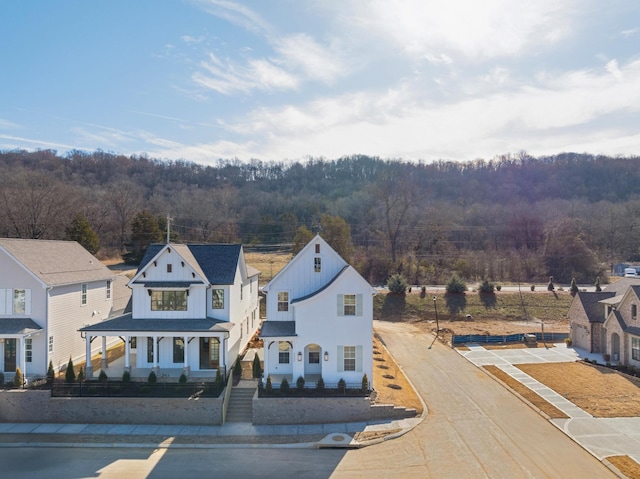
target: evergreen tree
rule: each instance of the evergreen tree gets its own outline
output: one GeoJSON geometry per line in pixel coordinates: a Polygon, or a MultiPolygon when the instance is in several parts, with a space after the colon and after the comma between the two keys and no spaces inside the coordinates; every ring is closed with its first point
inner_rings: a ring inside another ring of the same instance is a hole
{"type": "Polygon", "coordinates": [[[18,388],[22,388],[24,385],[24,377],[22,372],[20,368],[18,367],[17,366],[13,382],[14,387],[18,388]]]}
{"type": "Polygon", "coordinates": [[[51,383],[54,381],[55,377],[55,372],[53,366],[52,361],[50,360],[47,372],[47,382],[51,383]]]}
{"type": "Polygon", "coordinates": [[[158,224],[157,219],[147,210],[143,210],[135,216],[132,222],[132,231],[129,243],[126,245],[127,251],[123,256],[124,260],[128,263],[136,264],[141,261],[149,245],[153,243],[159,243],[163,240],[163,236],[158,224]]]}
{"type": "Polygon", "coordinates": [[[478,289],[479,294],[494,294],[494,285],[486,279],[484,279],[478,289]]]}
{"type": "Polygon", "coordinates": [[[253,365],[252,363],[253,377],[256,378],[261,378],[262,374],[262,370],[260,360],[258,355],[257,354],[254,356],[253,365]]]}
{"type": "Polygon", "coordinates": [[[570,291],[572,296],[575,296],[579,290],[579,289],[576,282],[576,278],[574,277],[571,282],[570,291]]]}
{"type": "Polygon", "coordinates": [[[85,217],[79,212],[74,218],[69,226],[65,230],[66,234],[65,238],[68,240],[76,241],[80,244],[92,254],[96,254],[100,248],[98,235],[93,230],[85,217]]]}
{"type": "Polygon", "coordinates": [[[602,290],[600,283],[600,276],[596,277],[595,287],[595,291],[597,292],[601,292],[602,290]]]}
{"type": "Polygon", "coordinates": [[[65,381],[69,383],[71,383],[75,382],[76,376],[75,374],[73,362],[71,357],[70,357],[65,373],[65,381]]]}
{"type": "Polygon", "coordinates": [[[405,295],[408,285],[407,281],[405,277],[399,273],[395,273],[389,278],[387,282],[387,286],[390,292],[396,294],[401,295],[405,295]]]}
{"type": "Polygon", "coordinates": [[[462,293],[464,294],[467,290],[467,285],[457,274],[453,274],[450,279],[446,286],[446,292],[450,294],[462,293]]]}
{"type": "Polygon", "coordinates": [[[83,382],[85,378],[84,375],[84,369],[81,367],[78,373],[77,378],[76,377],[77,382],[83,382]]]}

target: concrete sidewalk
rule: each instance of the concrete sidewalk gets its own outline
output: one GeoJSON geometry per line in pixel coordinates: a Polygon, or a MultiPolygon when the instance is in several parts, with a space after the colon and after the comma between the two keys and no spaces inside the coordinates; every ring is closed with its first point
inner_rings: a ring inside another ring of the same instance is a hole
{"type": "Polygon", "coordinates": [[[478,345],[469,345],[469,351],[458,351],[476,366],[494,365],[542,397],[567,415],[570,419],[549,419],[550,422],[601,461],[610,456],[627,455],[640,464],[640,417],[596,418],[572,403],[570,399],[556,392],[520,370],[514,364],[525,364],[551,362],[572,362],[586,357],[597,356],[600,361],[602,355],[589,355],[577,348],[568,347],[563,343],[547,348],[488,350],[478,345]]]}
{"type": "Polygon", "coordinates": [[[0,447],[119,447],[190,448],[259,447],[300,447],[305,448],[332,447],[357,448],[373,444],[402,435],[421,422],[422,417],[389,421],[337,423],[326,424],[261,426],[244,423],[231,423],[219,426],[128,425],[101,424],[11,423],[0,423],[0,447]],[[357,435],[360,439],[353,439],[357,435]]]}

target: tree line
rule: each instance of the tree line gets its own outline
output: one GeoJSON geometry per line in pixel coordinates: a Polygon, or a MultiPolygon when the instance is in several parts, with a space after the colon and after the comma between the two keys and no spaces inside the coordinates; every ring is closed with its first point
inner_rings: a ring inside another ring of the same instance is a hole
{"type": "Polygon", "coordinates": [[[468,280],[517,281],[542,281],[552,275],[558,283],[569,283],[574,276],[579,282],[595,282],[597,275],[604,278],[616,261],[640,261],[637,232],[640,227],[640,158],[567,153],[534,158],[525,152],[469,162],[412,162],[357,155],[332,160],[313,158],[298,163],[220,160],[206,166],[186,161],[164,161],[143,156],[124,156],[98,150],[94,152],[73,151],[61,156],[54,150],[0,151],[0,236],[49,239],[78,238],[94,233],[92,240],[102,256],[123,255],[132,260],[148,241],[162,240],[169,214],[174,242],[239,242],[287,250],[315,232],[331,236],[344,256],[372,283],[383,283],[393,273],[400,272],[414,284],[443,283],[455,272],[468,280]]]}

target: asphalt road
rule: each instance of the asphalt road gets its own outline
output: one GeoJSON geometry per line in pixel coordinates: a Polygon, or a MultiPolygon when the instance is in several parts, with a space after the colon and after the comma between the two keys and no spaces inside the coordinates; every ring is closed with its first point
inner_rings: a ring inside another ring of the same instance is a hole
{"type": "Polygon", "coordinates": [[[448,347],[437,341],[429,351],[432,336],[404,323],[377,322],[374,326],[427,405],[429,412],[426,420],[403,437],[372,447],[349,452],[336,468],[333,477],[495,478],[607,478],[616,477],[606,467],[503,387],[448,347]]]}
{"type": "Polygon", "coordinates": [[[608,469],[552,425],[488,376],[449,348],[439,343],[428,349],[432,336],[403,323],[376,323],[376,328],[427,404],[430,412],[424,422],[403,437],[359,450],[336,450],[241,448],[231,445],[222,449],[65,448],[0,448],[0,478],[23,479],[128,478],[147,479],[206,477],[233,478],[380,478],[587,478],[608,478],[615,477],[608,469]]]}

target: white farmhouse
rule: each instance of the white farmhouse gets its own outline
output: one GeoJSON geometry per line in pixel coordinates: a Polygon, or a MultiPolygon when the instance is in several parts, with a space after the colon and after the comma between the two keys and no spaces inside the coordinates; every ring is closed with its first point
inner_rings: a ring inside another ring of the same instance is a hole
{"type": "MultiPolygon", "coordinates": [[[[152,244],[148,249],[135,275],[128,284],[132,291],[132,305],[131,312],[116,318],[80,329],[86,339],[86,351],[89,356],[91,340],[96,337],[119,337],[125,342],[124,370],[129,371],[132,377],[146,377],[152,369],[156,374],[173,377],[182,374],[206,378],[216,374],[219,369],[223,376],[229,372],[238,355],[247,345],[259,326],[259,310],[258,271],[246,265],[242,245],[224,244],[152,244]]],[[[104,361],[101,368],[109,368],[104,361]]],[[[112,369],[108,374],[112,376],[116,373],[112,369]]],[[[95,372],[88,370],[87,377],[95,372]]]]}
{"type": "Polygon", "coordinates": [[[85,344],[77,330],[85,325],[97,323],[109,317],[113,308],[113,283],[115,275],[77,242],[0,238],[0,371],[4,371],[5,379],[11,378],[18,366],[27,378],[45,377],[50,360],[57,372],[65,367],[70,357],[77,361],[84,356],[85,344]]]}
{"type": "Polygon", "coordinates": [[[260,336],[264,342],[264,381],[269,375],[274,384],[285,378],[291,383],[302,377],[313,385],[321,376],[327,387],[335,386],[341,378],[348,384],[360,386],[365,373],[372,380],[373,295],[377,292],[367,282],[317,234],[263,289],[267,296],[267,320],[263,323],[260,336]]]}

